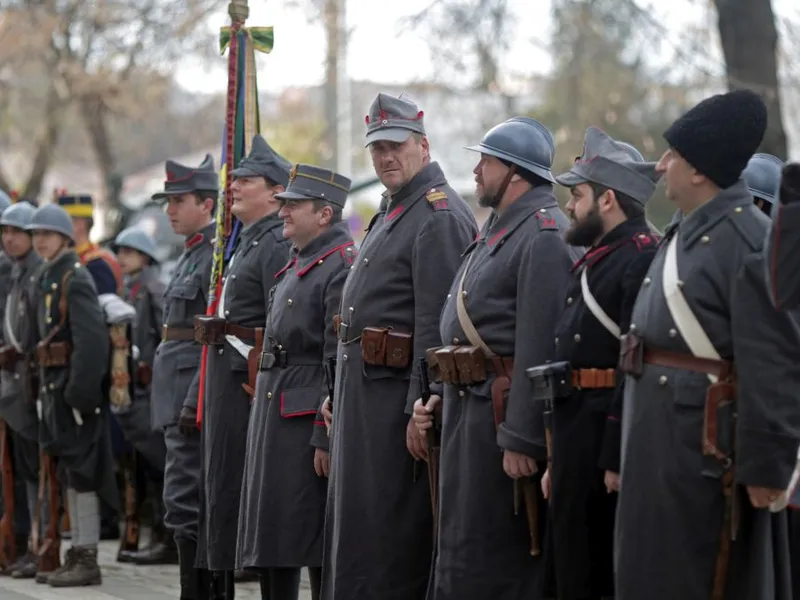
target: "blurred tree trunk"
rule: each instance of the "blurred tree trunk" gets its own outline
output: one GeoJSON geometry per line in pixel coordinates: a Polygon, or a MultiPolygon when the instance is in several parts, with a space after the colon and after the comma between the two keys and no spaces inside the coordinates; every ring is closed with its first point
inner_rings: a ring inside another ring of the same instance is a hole
{"type": "Polygon", "coordinates": [[[754,89],[763,99],[768,109],[768,127],[760,149],[785,160],[787,156],[787,141],[782,118],[778,79],[777,52],[778,36],[771,0],[715,0],[718,16],[718,27],[727,69],[728,85],[730,89],[745,88],[754,89]]]}

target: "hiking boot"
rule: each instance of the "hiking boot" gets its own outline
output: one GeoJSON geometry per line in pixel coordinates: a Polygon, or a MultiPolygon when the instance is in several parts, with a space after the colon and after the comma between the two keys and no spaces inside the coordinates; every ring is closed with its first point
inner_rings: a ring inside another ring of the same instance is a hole
{"type": "Polygon", "coordinates": [[[73,559],[68,568],[60,572],[56,572],[48,578],[47,583],[52,587],[62,588],[69,587],[79,587],[101,585],[102,581],[101,572],[97,560],[97,548],[73,548],[73,559]]]}
{"type": "Polygon", "coordinates": [[[12,567],[11,577],[15,579],[31,579],[36,576],[38,568],[38,557],[34,554],[29,552],[14,564],[12,567]]]}
{"type": "Polygon", "coordinates": [[[69,569],[70,566],[74,560],[74,548],[70,548],[66,551],[63,564],[54,571],[47,572],[37,571],[35,578],[36,583],[43,584],[49,583],[48,582],[49,577],[63,572],[69,569]]]}

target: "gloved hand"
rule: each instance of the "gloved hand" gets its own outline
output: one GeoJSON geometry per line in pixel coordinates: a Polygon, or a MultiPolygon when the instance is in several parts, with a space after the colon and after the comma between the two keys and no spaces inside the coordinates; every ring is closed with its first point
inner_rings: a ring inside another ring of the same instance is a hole
{"type": "Polygon", "coordinates": [[[197,417],[196,409],[185,406],[181,408],[178,423],[178,427],[181,434],[188,437],[200,433],[196,421],[197,417]]]}

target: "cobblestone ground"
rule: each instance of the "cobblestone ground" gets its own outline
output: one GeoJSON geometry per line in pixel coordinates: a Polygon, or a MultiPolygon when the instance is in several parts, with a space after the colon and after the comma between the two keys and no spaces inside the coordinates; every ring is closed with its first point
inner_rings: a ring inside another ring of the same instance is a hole
{"type": "MultiPolygon", "coordinates": [[[[179,599],[178,570],[177,566],[154,566],[142,567],[117,563],[115,559],[119,542],[101,542],[99,555],[103,577],[103,585],[94,587],[67,589],[59,589],[37,584],[32,580],[17,580],[0,576],[0,600],[175,600],[179,599]]],[[[236,600],[260,600],[260,596],[258,583],[237,584],[236,593],[236,600]]],[[[299,600],[311,600],[307,573],[304,569],[299,600]]],[[[69,546],[67,541],[61,545],[64,550],[69,546]]],[[[147,539],[146,533],[142,538],[147,539]]]]}

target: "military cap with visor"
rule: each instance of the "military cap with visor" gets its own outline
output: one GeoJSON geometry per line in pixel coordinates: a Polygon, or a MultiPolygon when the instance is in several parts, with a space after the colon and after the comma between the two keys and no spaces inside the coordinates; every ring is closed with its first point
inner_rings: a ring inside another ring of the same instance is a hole
{"type": "Polygon", "coordinates": [[[397,143],[404,143],[413,133],[425,136],[424,119],[424,113],[418,108],[417,104],[402,95],[397,97],[384,93],[379,93],[373,102],[365,119],[367,127],[365,146],[380,141],[387,141],[397,143]]]}
{"type": "Polygon", "coordinates": [[[467,150],[495,157],[508,166],[514,165],[523,171],[519,174],[531,173],[551,183],[555,182],[551,171],[553,158],[555,152],[553,138],[549,130],[533,118],[520,116],[513,117],[489,130],[478,145],[466,147],[467,150]]]}
{"type": "Polygon", "coordinates": [[[202,192],[209,192],[215,195],[219,193],[219,176],[215,170],[212,156],[208,153],[198,167],[190,167],[168,159],[165,164],[166,178],[163,191],[153,194],[152,200],[164,200],[172,196],[178,196],[189,193],[202,192]]]}
{"type": "Polygon", "coordinates": [[[67,213],[65,209],[55,204],[47,204],[36,209],[31,218],[30,222],[25,229],[32,232],[39,231],[48,231],[58,233],[68,238],[75,243],[74,228],[71,216],[67,213]]]}
{"type": "Polygon", "coordinates": [[[24,231],[30,223],[36,208],[26,201],[22,201],[11,205],[2,212],[2,217],[0,217],[0,226],[4,226],[13,227],[24,231]]]}
{"type": "Polygon", "coordinates": [[[643,206],[652,196],[660,176],[656,171],[656,163],[644,161],[642,155],[629,144],[615,140],[597,127],[589,127],[586,132],[583,153],[575,162],[569,171],[556,177],[556,181],[563,186],[572,187],[585,183],[593,183],[626,195],[643,206]]]}
{"type": "Polygon", "coordinates": [[[241,160],[238,167],[231,172],[232,177],[264,177],[273,184],[287,186],[289,179],[289,174],[292,167],[291,163],[274,150],[261,135],[257,134],[253,137],[251,150],[248,156],[241,160]]]}
{"type": "Polygon", "coordinates": [[[275,195],[275,198],[283,202],[310,200],[325,200],[344,209],[351,184],[350,179],[336,172],[316,166],[305,164],[299,164],[291,169],[288,186],[285,191],[275,195]]]}

